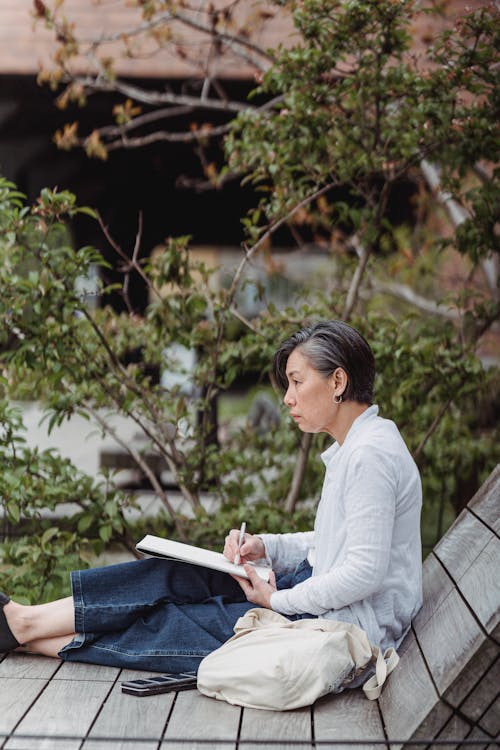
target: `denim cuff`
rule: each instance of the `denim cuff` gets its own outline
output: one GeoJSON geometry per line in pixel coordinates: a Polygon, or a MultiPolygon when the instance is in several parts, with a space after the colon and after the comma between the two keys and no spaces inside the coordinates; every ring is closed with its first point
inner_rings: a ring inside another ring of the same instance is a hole
{"type": "Polygon", "coordinates": [[[74,604],[75,622],[75,633],[85,633],[84,614],[84,605],[81,582],[80,571],[75,571],[71,572],[71,581],[74,604]]]}

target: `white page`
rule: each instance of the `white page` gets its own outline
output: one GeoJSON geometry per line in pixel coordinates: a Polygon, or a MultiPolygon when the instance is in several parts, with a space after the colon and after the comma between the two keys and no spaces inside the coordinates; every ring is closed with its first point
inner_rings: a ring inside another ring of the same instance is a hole
{"type": "MultiPolygon", "coordinates": [[[[176,541],[151,535],[147,535],[136,545],[136,549],[144,553],[182,561],[237,575],[244,578],[249,578],[242,565],[236,565],[232,563],[221,553],[215,552],[176,541]]],[[[269,581],[270,567],[253,565],[254,569],[263,580],[269,581]]]]}

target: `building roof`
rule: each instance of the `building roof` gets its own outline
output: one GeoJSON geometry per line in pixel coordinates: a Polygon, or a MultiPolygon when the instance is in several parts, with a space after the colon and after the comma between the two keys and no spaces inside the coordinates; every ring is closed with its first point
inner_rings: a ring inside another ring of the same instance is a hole
{"type": "MultiPolygon", "coordinates": [[[[202,0],[198,3],[199,11],[186,11],[195,22],[186,34],[185,28],[175,23],[171,25],[173,49],[158,52],[157,44],[150,40],[139,58],[129,57],[121,58],[115,69],[120,75],[141,78],[186,78],[206,75],[199,64],[207,58],[208,47],[205,36],[195,29],[196,23],[208,24],[207,8],[219,9],[231,5],[235,8],[230,31],[236,30],[244,40],[249,37],[264,49],[274,49],[280,44],[289,44],[294,32],[290,15],[267,0],[241,0],[231,3],[226,0],[202,0]]],[[[36,74],[42,66],[48,66],[55,50],[54,33],[44,27],[43,21],[34,24],[33,0],[0,0],[0,74],[36,74]]],[[[107,44],[101,53],[114,57],[125,37],[132,49],[137,49],[138,37],[126,35],[143,21],[140,8],[125,0],[64,0],[60,10],[83,36],[89,38],[99,33],[118,40],[107,44]]],[[[441,4],[442,18],[429,16],[420,18],[413,35],[416,50],[421,49],[436,30],[450,25],[454,18],[468,7],[473,9],[487,4],[486,0],[446,0],[441,4]]],[[[215,57],[211,63],[210,73],[220,78],[243,79],[253,76],[256,68],[227,48],[223,55],[215,57]]],[[[57,5],[58,0],[35,0],[40,7],[57,5]]],[[[248,53],[251,58],[252,50],[248,47],[248,53]]]]}
{"type": "MultiPolygon", "coordinates": [[[[45,28],[43,20],[34,24],[33,0],[0,0],[0,74],[36,74],[42,66],[47,66],[55,49],[53,32],[45,28]]],[[[202,34],[193,27],[187,34],[177,25],[172,24],[171,30],[175,43],[173,52],[162,51],[152,54],[158,48],[151,40],[139,59],[135,58],[122,59],[116,67],[118,73],[135,77],[183,78],[195,75],[200,77],[200,67],[189,60],[193,57],[199,61],[206,59],[207,45],[201,46],[202,34]]],[[[74,23],[77,31],[87,37],[101,33],[107,37],[113,36],[119,40],[106,45],[106,54],[116,54],[119,44],[123,44],[123,37],[142,21],[141,9],[123,0],[65,0],[62,10],[70,23],[74,23]]],[[[237,4],[237,13],[234,18],[234,28],[241,31],[241,36],[244,40],[248,29],[257,43],[267,49],[276,47],[290,38],[293,28],[289,17],[268,2],[257,0],[244,0],[237,4]]],[[[212,74],[226,78],[246,78],[256,70],[229,50],[219,60],[213,63],[212,74]]],[[[228,6],[227,0],[214,0],[198,4],[205,9],[211,5],[217,7],[228,6]]],[[[196,15],[200,23],[207,23],[207,14],[205,10],[196,15]]],[[[137,37],[128,37],[129,44],[137,46],[137,37]]],[[[48,6],[54,7],[54,0],[44,0],[48,6]]]]}

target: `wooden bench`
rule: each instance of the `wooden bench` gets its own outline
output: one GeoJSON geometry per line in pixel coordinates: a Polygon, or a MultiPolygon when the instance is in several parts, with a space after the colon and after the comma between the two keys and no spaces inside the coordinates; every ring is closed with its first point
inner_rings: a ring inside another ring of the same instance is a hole
{"type": "Polygon", "coordinates": [[[499,465],[424,563],[424,605],[400,649],[401,663],[389,679],[379,700],[368,702],[359,689],[321,698],[312,708],[280,713],[237,708],[205,697],[195,691],[167,694],[142,699],[121,694],[120,681],[142,675],[138,672],[73,663],[10,653],[0,663],[0,746],[6,750],[93,750],[195,748],[298,748],[408,748],[417,746],[435,748],[447,741],[446,747],[488,748],[499,747],[500,713],[498,691],[500,683],[500,467],[499,465]]]}
{"type": "Polygon", "coordinates": [[[459,739],[477,739],[482,747],[496,746],[500,731],[500,703],[498,695],[500,678],[500,466],[498,466],[424,562],[424,604],[400,649],[401,663],[389,680],[379,702],[388,737],[417,740],[430,737],[436,740],[459,739]]]}

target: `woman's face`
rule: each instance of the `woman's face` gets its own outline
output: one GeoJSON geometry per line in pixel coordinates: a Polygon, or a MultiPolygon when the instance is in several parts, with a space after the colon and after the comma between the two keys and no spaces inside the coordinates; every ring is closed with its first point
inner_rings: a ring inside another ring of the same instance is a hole
{"type": "Polygon", "coordinates": [[[310,433],[326,432],[332,435],[339,405],[333,402],[335,391],[335,377],[326,378],[317,371],[310,363],[296,348],[290,355],[287,362],[286,371],[288,382],[288,388],[284,397],[284,403],[290,408],[290,416],[294,419],[301,430],[310,433]]]}

